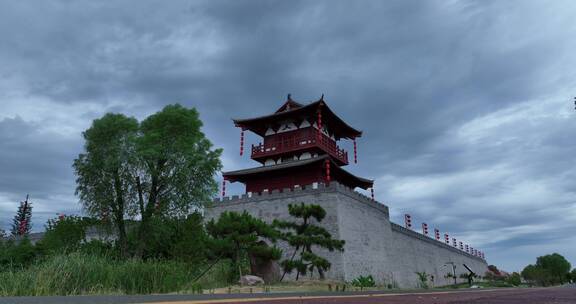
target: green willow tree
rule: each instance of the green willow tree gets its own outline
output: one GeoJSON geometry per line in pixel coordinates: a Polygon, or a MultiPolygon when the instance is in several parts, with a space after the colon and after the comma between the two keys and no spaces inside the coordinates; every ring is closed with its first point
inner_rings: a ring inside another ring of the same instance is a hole
{"type": "Polygon", "coordinates": [[[133,213],[133,204],[135,200],[131,194],[134,183],[134,173],[137,167],[135,143],[138,133],[139,124],[135,118],[127,117],[125,115],[108,113],[101,118],[93,121],[92,126],[83,133],[85,141],[85,153],[80,154],[73,165],[77,179],[76,193],[79,197],[84,208],[90,215],[101,219],[105,222],[114,225],[118,238],[118,245],[122,255],[126,255],[127,245],[127,236],[124,217],[133,213]]]}
{"type": "Polygon", "coordinates": [[[152,217],[156,215],[181,216],[188,213],[210,201],[212,196],[218,189],[214,176],[221,168],[220,157],[221,149],[212,150],[212,144],[201,131],[202,124],[196,109],[188,109],[180,105],[168,105],[161,111],[145,119],[140,126],[140,133],[136,143],[136,153],[138,161],[138,168],[136,178],[136,192],[141,219],[141,223],[138,234],[139,242],[138,254],[141,255],[146,245],[146,236],[149,231],[152,217]]]}
{"type": "Polygon", "coordinates": [[[201,131],[202,123],[196,110],[186,108],[180,105],[168,105],[161,111],[150,116],[140,123],[135,119],[119,114],[106,114],[103,118],[95,120],[91,128],[84,133],[86,151],[74,161],[74,167],[77,177],[77,192],[84,207],[92,215],[105,219],[111,214],[119,235],[119,245],[124,253],[127,245],[124,216],[139,216],[140,220],[137,225],[137,247],[134,255],[142,257],[148,244],[146,235],[151,231],[152,219],[156,216],[182,216],[206,203],[217,190],[217,185],[214,179],[215,174],[221,167],[219,158],[221,149],[212,150],[212,145],[201,131]]]}
{"type": "Polygon", "coordinates": [[[302,220],[298,222],[283,221],[275,220],[273,225],[283,231],[281,238],[295,249],[290,259],[282,261],[282,266],[284,270],[281,281],[286,274],[296,270],[297,272],[296,280],[298,280],[300,275],[304,275],[308,272],[312,273],[316,269],[321,279],[324,279],[324,272],[328,270],[331,266],[329,261],[313,252],[313,248],[324,248],[331,252],[335,250],[343,251],[345,242],[344,240],[333,239],[331,235],[326,229],[311,222],[314,218],[318,224],[325,218],[326,212],[320,205],[307,205],[301,203],[297,205],[290,204],[288,207],[290,216],[302,220]],[[295,258],[299,252],[299,258],[295,258]]]}

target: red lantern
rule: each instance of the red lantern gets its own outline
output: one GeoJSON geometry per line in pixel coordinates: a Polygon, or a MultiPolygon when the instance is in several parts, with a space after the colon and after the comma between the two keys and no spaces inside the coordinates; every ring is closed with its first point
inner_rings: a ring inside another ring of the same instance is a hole
{"type": "Polygon", "coordinates": [[[407,229],[411,229],[412,226],[411,221],[411,216],[409,214],[405,214],[405,226],[407,229]]]}
{"type": "Polygon", "coordinates": [[[242,128],[240,136],[240,156],[242,156],[244,151],[244,129],[242,128]]]}

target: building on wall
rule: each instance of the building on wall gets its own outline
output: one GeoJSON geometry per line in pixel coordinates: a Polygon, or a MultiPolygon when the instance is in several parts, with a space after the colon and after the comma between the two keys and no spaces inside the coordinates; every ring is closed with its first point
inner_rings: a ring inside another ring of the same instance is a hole
{"type": "Polygon", "coordinates": [[[358,187],[365,189],[372,187],[373,181],[353,175],[341,167],[348,165],[348,152],[338,146],[338,141],[344,139],[355,141],[363,133],[348,125],[331,110],[322,98],[315,102],[305,105],[295,102],[288,94],[288,99],[274,114],[248,119],[235,119],[233,123],[243,131],[248,130],[264,138],[262,143],[251,146],[251,158],[262,165],[258,167],[223,173],[224,180],[246,184],[246,193],[260,193],[268,191],[279,190],[317,183],[329,183],[333,181],[354,189],[358,187]]]}
{"type": "MultiPolygon", "coordinates": [[[[448,265],[456,265],[456,275],[467,274],[469,269],[482,276],[488,268],[483,254],[458,247],[455,238],[452,242],[440,240],[439,231],[434,238],[426,232],[420,233],[413,231],[409,222],[402,226],[390,222],[388,207],[374,199],[373,181],[353,174],[342,168],[349,164],[348,152],[338,146],[339,140],[352,140],[354,144],[353,161],[357,162],[356,139],[363,134],[346,123],[331,110],[323,99],[304,105],[295,101],[288,95],[287,101],[272,114],[249,119],[234,119],[235,126],[242,128],[240,154],[244,152],[244,131],[250,131],[262,137],[264,142],[251,146],[250,157],[261,165],[243,170],[224,172],[222,199],[217,199],[204,211],[207,219],[215,218],[225,211],[246,212],[270,222],[275,219],[290,220],[288,205],[296,203],[317,204],[326,210],[327,215],[321,225],[329,231],[334,238],[346,240],[344,252],[330,252],[319,249],[319,254],[330,260],[331,268],[326,274],[327,279],[351,281],[359,276],[372,275],[379,284],[401,287],[417,287],[419,283],[417,272],[425,272],[429,278],[429,285],[440,286],[454,283],[448,275],[452,268],[448,265]],[[246,190],[242,195],[226,197],[225,188],[226,182],[239,182],[245,184],[246,190]],[[372,190],[370,198],[354,190],[358,188],[372,190]]],[[[288,259],[289,245],[280,243],[280,247],[288,259]]]]}

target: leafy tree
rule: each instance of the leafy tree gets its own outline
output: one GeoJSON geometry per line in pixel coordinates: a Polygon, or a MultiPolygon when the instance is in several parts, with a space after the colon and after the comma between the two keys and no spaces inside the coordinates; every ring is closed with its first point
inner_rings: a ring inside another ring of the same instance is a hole
{"type": "Polygon", "coordinates": [[[271,247],[260,241],[264,239],[275,242],[278,236],[278,232],[270,225],[261,220],[254,217],[244,211],[243,213],[229,212],[223,212],[220,216],[217,221],[213,219],[208,222],[206,226],[208,233],[216,239],[212,247],[219,253],[220,257],[230,258],[237,269],[240,277],[243,275],[242,266],[242,261],[247,259],[249,255],[257,256],[262,259],[277,260],[281,258],[281,251],[276,247],[271,247]]]}
{"type": "Polygon", "coordinates": [[[571,264],[561,255],[557,253],[552,253],[554,254],[542,256],[537,258],[536,266],[544,270],[552,279],[552,283],[563,283],[566,279],[569,272],[571,268],[571,264]]]}
{"type": "Polygon", "coordinates": [[[136,256],[143,256],[148,245],[152,246],[149,236],[153,228],[152,222],[154,217],[169,216],[183,216],[203,205],[218,189],[213,175],[222,167],[219,160],[221,149],[211,150],[212,145],[200,130],[202,125],[196,110],[183,107],[179,105],[169,105],[159,112],[146,118],[140,125],[135,119],[119,114],[106,114],[103,118],[95,120],[91,128],[84,133],[86,151],[75,160],[74,166],[77,177],[77,192],[86,210],[92,215],[106,220],[111,213],[114,224],[118,231],[119,245],[125,252],[127,244],[126,237],[125,217],[139,215],[140,221],[137,227],[136,256]]]}
{"type": "Polygon", "coordinates": [[[118,243],[120,250],[124,255],[127,249],[126,230],[124,218],[131,213],[135,200],[131,194],[134,183],[134,173],[136,169],[135,154],[135,141],[139,126],[136,119],[119,114],[108,113],[101,118],[94,120],[91,127],[82,134],[85,140],[85,153],[79,155],[73,165],[77,178],[77,186],[76,191],[85,210],[91,215],[99,218],[113,225],[118,235],[118,243]]]}
{"type": "Polygon", "coordinates": [[[534,284],[545,286],[564,283],[567,280],[571,265],[562,255],[556,253],[548,255],[538,257],[535,265],[529,265],[525,267],[521,273],[522,277],[534,284]]]}
{"type": "Polygon", "coordinates": [[[574,283],[576,283],[576,268],[572,270],[570,274],[571,281],[574,283]]]}
{"type": "Polygon", "coordinates": [[[290,259],[282,261],[282,266],[284,270],[281,280],[283,279],[286,273],[290,273],[295,270],[297,271],[296,280],[298,280],[300,275],[304,275],[308,272],[318,271],[320,278],[324,279],[324,272],[328,270],[331,266],[330,262],[326,259],[317,255],[312,251],[313,247],[323,248],[332,251],[336,250],[343,251],[345,241],[333,239],[330,233],[324,228],[312,223],[313,218],[318,224],[325,218],[326,212],[320,205],[307,205],[301,203],[297,205],[290,204],[288,207],[290,215],[301,221],[294,222],[275,220],[273,225],[283,230],[281,238],[295,249],[290,259]],[[298,259],[295,258],[298,252],[300,254],[298,259]]]}
{"type": "Polygon", "coordinates": [[[31,230],[32,205],[28,200],[28,195],[25,201],[20,203],[17,213],[14,218],[11,231],[11,235],[15,237],[24,237],[28,236],[31,230]]]}
{"type": "Polygon", "coordinates": [[[200,121],[198,112],[194,109],[188,109],[179,105],[168,105],[161,111],[148,117],[141,123],[136,152],[138,160],[138,170],[136,178],[136,187],[141,219],[141,223],[139,231],[140,251],[144,249],[147,243],[147,235],[151,228],[151,219],[154,215],[161,214],[174,216],[187,214],[196,208],[203,206],[218,189],[214,177],[215,173],[222,167],[219,158],[222,149],[211,150],[212,145],[201,131],[202,122],[200,121]]]}

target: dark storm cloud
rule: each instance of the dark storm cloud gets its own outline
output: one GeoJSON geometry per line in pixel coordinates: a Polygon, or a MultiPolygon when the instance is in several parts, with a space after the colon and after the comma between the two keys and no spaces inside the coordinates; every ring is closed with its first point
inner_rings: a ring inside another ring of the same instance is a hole
{"type": "MultiPolygon", "coordinates": [[[[391,206],[394,219],[398,221],[401,213],[408,212],[497,252],[509,243],[518,248],[538,240],[552,245],[570,236],[560,231],[576,228],[570,221],[576,219],[574,179],[576,173],[569,159],[575,147],[572,138],[576,130],[566,91],[574,85],[574,36],[576,29],[573,19],[574,7],[570,2],[500,1],[447,1],[440,3],[421,1],[131,1],[109,2],[79,1],[45,1],[32,5],[22,2],[2,2],[0,12],[0,102],[5,104],[0,112],[0,203],[3,221],[23,192],[37,191],[46,213],[76,210],[71,162],[81,150],[81,133],[93,119],[107,111],[121,112],[141,118],[169,103],[177,102],[200,109],[206,132],[217,146],[224,148],[225,170],[254,165],[246,158],[238,158],[238,130],[233,127],[230,117],[250,117],[273,112],[290,92],[297,101],[315,101],[323,92],[329,105],[348,122],[366,132],[359,142],[360,164],[349,169],[355,173],[376,179],[377,195],[391,206]],[[566,216],[558,221],[558,211],[566,216]]],[[[532,258],[530,249],[519,262],[499,255],[495,262],[515,269],[532,258]]],[[[566,253],[576,259],[576,247],[565,248],[566,253]]],[[[248,143],[256,143],[258,139],[248,135],[248,143]]]]}

